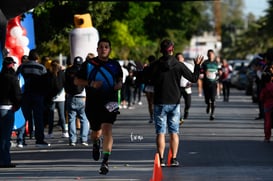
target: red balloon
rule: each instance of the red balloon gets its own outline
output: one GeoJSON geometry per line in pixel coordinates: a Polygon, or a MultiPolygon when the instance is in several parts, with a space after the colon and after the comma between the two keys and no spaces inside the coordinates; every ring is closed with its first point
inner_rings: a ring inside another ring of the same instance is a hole
{"type": "Polygon", "coordinates": [[[6,47],[11,49],[15,47],[16,45],[16,38],[12,37],[13,36],[8,36],[6,39],[5,45],[6,47]]]}
{"type": "Polygon", "coordinates": [[[6,48],[8,52],[8,56],[12,56],[14,53],[13,54],[13,49],[6,47],[6,48]]]}
{"type": "Polygon", "coordinates": [[[17,46],[13,49],[14,51],[13,52],[15,56],[20,57],[22,57],[24,54],[24,50],[22,46],[17,46]]]}
{"type": "Polygon", "coordinates": [[[21,28],[22,28],[21,24],[20,23],[21,16],[18,16],[14,18],[9,20],[7,26],[6,33],[6,37],[7,39],[10,35],[11,37],[10,32],[10,31],[13,27],[18,26],[21,28]]]}
{"type": "Polygon", "coordinates": [[[20,22],[21,16],[17,16],[14,18],[9,20],[8,25],[9,26],[10,24],[10,27],[16,26],[20,26],[20,22]]]}

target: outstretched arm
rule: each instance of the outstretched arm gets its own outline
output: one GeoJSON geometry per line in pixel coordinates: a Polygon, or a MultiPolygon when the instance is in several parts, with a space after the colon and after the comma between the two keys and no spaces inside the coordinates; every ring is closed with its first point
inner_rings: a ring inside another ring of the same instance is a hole
{"type": "Polygon", "coordinates": [[[183,77],[190,81],[191,82],[197,82],[197,81],[199,77],[200,71],[200,65],[203,63],[204,57],[200,55],[199,55],[194,59],[195,67],[194,65],[194,70],[193,74],[183,63],[184,68],[183,66],[183,77]]]}
{"type": "Polygon", "coordinates": [[[195,65],[201,65],[202,64],[204,60],[204,56],[200,55],[199,55],[194,59],[195,65]]]}

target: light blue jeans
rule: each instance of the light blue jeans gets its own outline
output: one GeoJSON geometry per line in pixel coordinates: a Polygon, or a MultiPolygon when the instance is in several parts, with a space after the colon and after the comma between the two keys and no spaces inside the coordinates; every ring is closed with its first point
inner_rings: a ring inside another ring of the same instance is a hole
{"type": "Polygon", "coordinates": [[[66,99],[66,103],[68,116],[68,121],[69,139],[70,143],[76,143],[77,141],[76,119],[77,117],[80,119],[81,129],[80,127],[80,132],[81,142],[86,142],[88,141],[89,127],[89,122],[86,116],[85,111],[85,99],[81,97],[77,97],[68,95],[66,99]]]}
{"type": "Polygon", "coordinates": [[[179,133],[179,128],[180,110],[180,104],[155,104],[154,107],[154,117],[156,133],[159,134],[161,133],[166,134],[167,128],[169,134],[175,133],[179,133]]]}

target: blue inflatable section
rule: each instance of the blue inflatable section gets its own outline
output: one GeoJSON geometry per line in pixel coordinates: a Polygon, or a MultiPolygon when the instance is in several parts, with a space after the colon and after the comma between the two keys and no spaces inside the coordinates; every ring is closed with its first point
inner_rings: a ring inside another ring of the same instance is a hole
{"type": "Polygon", "coordinates": [[[26,36],[27,36],[29,40],[29,44],[28,47],[30,50],[35,48],[36,47],[35,40],[34,23],[33,18],[33,14],[30,12],[28,12],[24,14],[25,18],[21,21],[22,28],[23,26],[26,30],[27,34],[26,36]]]}
{"type": "MultiPolygon", "coordinates": [[[[25,125],[26,121],[23,115],[23,113],[21,109],[21,107],[19,110],[15,112],[15,118],[13,130],[16,130],[23,127],[25,125]]],[[[25,82],[23,77],[20,73],[18,76],[20,85],[22,92],[22,93],[24,92],[24,88],[25,82]]]]}

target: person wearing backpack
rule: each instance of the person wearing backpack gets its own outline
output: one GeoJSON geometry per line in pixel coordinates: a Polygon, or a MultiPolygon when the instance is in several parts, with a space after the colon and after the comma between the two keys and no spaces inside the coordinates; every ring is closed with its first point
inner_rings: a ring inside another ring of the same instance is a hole
{"type": "Polygon", "coordinates": [[[80,68],[80,67],[83,62],[83,58],[78,56],[74,58],[74,60],[73,65],[67,68],[65,72],[65,86],[64,86],[66,94],[66,106],[68,118],[68,120],[69,142],[70,146],[76,146],[77,140],[77,135],[76,122],[77,116],[80,120],[80,132],[81,144],[84,146],[88,146],[88,145],[89,123],[85,113],[85,91],[84,86],[79,86],[74,84],[74,80],[76,73],[80,68]]]}

